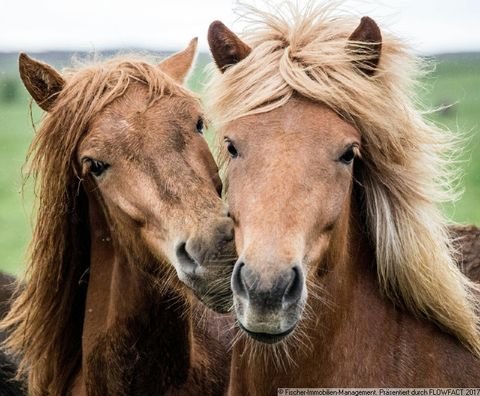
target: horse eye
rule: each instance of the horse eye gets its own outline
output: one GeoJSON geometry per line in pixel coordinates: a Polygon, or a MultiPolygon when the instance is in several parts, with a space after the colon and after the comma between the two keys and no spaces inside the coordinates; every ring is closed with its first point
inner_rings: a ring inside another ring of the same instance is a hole
{"type": "Polygon", "coordinates": [[[109,165],[101,161],[98,161],[90,158],[86,158],[82,161],[86,163],[87,163],[89,167],[88,170],[92,175],[96,177],[100,177],[109,166],[109,165]]]}
{"type": "Polygon", "coordinates": [[[354,148],[355,147],[351,146],[343,153],[339,160],[343,163],[348,165],[352,163],[355,157],[355,153],[354,148]]]}
{"type": "Polygon", "coordinates": [[[204,124],[204,122],[202,118],[199,118],[196,125],[196,129],[198,133],[203,134],[204,124]]]}
{"type": "Polygon", "coordinates": [[[225,139],[225,141],[227,145],[227,150],[232,158],[236,158],[238,156],[238,152],[234,145],[233,144],[229,139],[225,139]]]}

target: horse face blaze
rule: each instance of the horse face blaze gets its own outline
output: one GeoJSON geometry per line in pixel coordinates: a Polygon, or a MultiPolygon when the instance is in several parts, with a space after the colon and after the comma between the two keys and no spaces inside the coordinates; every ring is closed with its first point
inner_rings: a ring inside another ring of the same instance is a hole
{"type": "Polygon", "coordinates": [[[227,170],[229,209],[235,225],[235,238],[239,257],[232,276],[232,286],[235,307],[240,326],[256,339],[266,342],[276,342],[291,332],[301,317],[307,298],[307,281],[323,261],[333,233],[343,219],[348,216],[349,198],[352,185],[352,164],[355,156],[359,153],[360,141],[359,133],[331,110],[302,98],[293,98],[285,105],[270,112],[241,118],[227,126],[226,149],[231,157],[227,170]]]}

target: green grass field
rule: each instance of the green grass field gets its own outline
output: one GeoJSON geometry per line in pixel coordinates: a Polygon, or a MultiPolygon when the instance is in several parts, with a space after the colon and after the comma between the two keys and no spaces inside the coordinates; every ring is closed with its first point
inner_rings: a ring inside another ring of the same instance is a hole
{"type": "MultiPolygon", "coordinates": [[[[21,170],[27,149],[34,133],[29,114],[29,97],[17,77],[15,59],[13,56],[0,58],[0,253],[0,269],[12,273],[17,274],[23,271],[25,252],[31,233],[33,195],[28,187],[22,198],[22,175],[21,170]]],[[[461,164],[464,170],[462,185],[465,194],[456,204],[445,208],[449,216],[457,222],[480,224],[480,54],[469,55],[444,56],[437,59],[438,63],[436,70],[427,80],[429,89],[424,95],[424,101],[433,106],[455,103],[451,109],[434,114],[430,117],[435,121],[455,131],[468,131],[471,138],[468,143],[461,164]]],[[[196,91],[200,90],[204,76],[201,70],[207,58],[203,56],[191,78],[190,87],[196,91]]],[[[33,119],[38,122],[42,113],[33,105],[33,119]]],[[[66,62],[64,58],[53,62],[58,65],[66,62]]]]}

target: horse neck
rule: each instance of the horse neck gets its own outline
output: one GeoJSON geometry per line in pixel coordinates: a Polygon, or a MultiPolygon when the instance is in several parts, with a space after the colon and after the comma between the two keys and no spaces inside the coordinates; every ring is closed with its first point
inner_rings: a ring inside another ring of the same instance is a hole
{"type": "MultiPolygon", "coordinates": [[[[116,240],[102,207],[95,196],[89,196],[89,212],[91,232],[91,243],[90,266],[82,341],[82,387],[90,382],[91,386],[98,389],[95,394],[123,394],[122,384],[118,384],[119,388],[115,390],[105,388],[108,384],[93,384],[96,380],[103,381],[108,377],[111,382],[113,377],[124,377],[131,373],[137,354],[142,355],[143,362],[138,361],[145,373],[148,369],[144,361],[155,362],[157,371],[165,355],[169,356],[169,366],[177,370],[176,377],[186,376],[193,347],[191,332],[190,302],[175,290],[168,288],[161,292],[155,288],[150,277],[137,269],[145,258],[135,257],[125,252],[120,241],[116,240]],[[103,378],[91,376],[95,371],[101,371],[103,378]],[[115,368],[116,372],[104,375],[111,368],[115,368]]],[[[156,371],[154,379],[161,384],[160,373],[156,371]]],[[[126,382],[131,379],[123,378],[126,382]]]]}

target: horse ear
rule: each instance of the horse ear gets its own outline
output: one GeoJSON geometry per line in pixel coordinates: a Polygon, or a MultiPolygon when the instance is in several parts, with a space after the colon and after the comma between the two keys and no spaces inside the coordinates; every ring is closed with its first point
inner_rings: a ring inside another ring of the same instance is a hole
{"type": "Polygon", "coordinates": [[[65,82],[62,76],[52,67],[42,62],[33,59],[24,53],[21,53],[19,57],[19,68],[20,76],[26,88],[35,101],[43,110],[48,111],[52,108],[57,98],[59,93],[63,88],[65,82]]]}
{"type": "Polygon", "coordinates": [[[184,50],[174,54],[168,57],[159,64],[160,69],[176,81],[181,84],[183,84],[191,69],[194,63],[197,48],[198,38],[194,37],[190,42],[188,46],[184,50]]]}
{"type": "Polygon", "coordinates": [[[229,67],[239,62],[249,55],[252,49],[220,21],[215,21],[210,24],[208,35],[208,40],[210,49],[215,62],[220,71],[223,72],[229,67]]]}
{"type": "Polygon", "coordinates": [[[355,54],[360,55],[361,59],[354,62],[356,67],[362,72],[367,75],[370,76],[374,75],[378,66],[380,59],[382,43],[382,38],[380,30],[378,26],[374,20],[367,16],[361,18],[360,24],[350,36],[348,40],[347,50],[355,54]]]}

